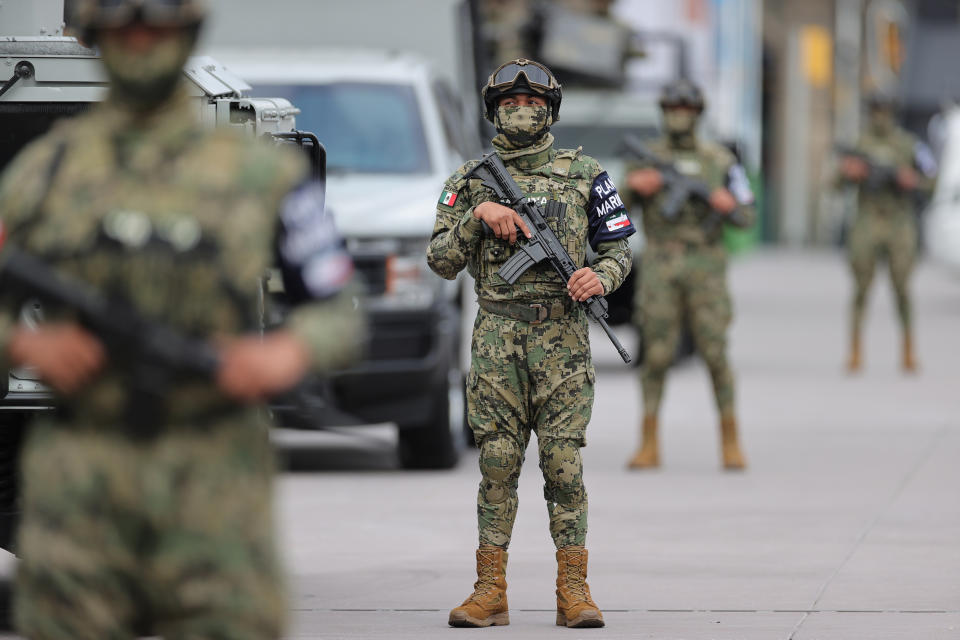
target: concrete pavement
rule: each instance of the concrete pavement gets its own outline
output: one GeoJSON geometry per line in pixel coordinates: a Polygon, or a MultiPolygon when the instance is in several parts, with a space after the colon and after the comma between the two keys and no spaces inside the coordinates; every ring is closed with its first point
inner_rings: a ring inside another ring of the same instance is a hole
{"type": "Polygon", "coordinates": [[[752,255],[732,267],[737,314],[732,340],[749,472],[733,475],[718,470],[716,422],[705,371],[699,363],[685,364],[671,377],[665,402],[663,468],[657,472],[629,473],[622,466],[635,443],[639,402],[635,373],[623,367],[601,333],[592,342],[598,369],[597,403],[584,454],[590,502],[590,584],[609,624],[604,630],[567,631],[553,626],[555,568],[535,454],[528,457],[521,480],[521,505],[507,571],[512,625],[482,632],[447,629],[446,613],[469,593],[474,576],[476,461],[472,453],[451,473],[405,473],[382,470],[389,453],[389,436],[371,432],[380,450],[363,443],[366,471],[290,474],[281,481],[282,517],[296,594],[293,638],[424,638],[474,634],[510,638],[582,637],[743,640],[957,640],[960,636],[960,413],[960,282],[930,266],[921,267],[916,279],[921,375],[906,378],[898,370],[898,336],[886,279],[880,279],[871,305],[864,374],[851,378],[842,371],[849,279],[838,253],[775,253],[752,255]]]}
{"type": "Polygon", "coordinates": [[[590,502],[590,584],[609,624],[602,630],[570,630],[554,627],[554,561],[535,450],[531,447],[520,485],[521,503],[508,568],[511,626],[481,630],[457,630],[446,627],[447,612],[467,595],[474,579],[476,455],[472,450],[453,472],[407,473],[394,470],[392,429],[378,427],[338,434],[295,434],[298,472],[284,474],[278,484],[284,549],[291,573],[293,623],[289,639],[480,637],[506,638],[632,638],[680,640],[960,640],[960,498],[960,280],[924,265],[915,278],[921,374],[907,378],[898,371],[898,338],[886,278],[879,279],[870,311],[864,374],[851,378],[842,371],[849,279],[839,253],[760,253],[734,263],[731,274],[737,310],[732,346],[749,471],[730,474],[719,470],[716,421],[705,370],[697,361],[680,366],[670,378],[663,418],[663,469],[654,472],[628,473],[623,466],[635,444],[639,402],[635,371],[624,367],[600,332],[592,340],[598,371],[597,402],[584,455],[590,502]]]}

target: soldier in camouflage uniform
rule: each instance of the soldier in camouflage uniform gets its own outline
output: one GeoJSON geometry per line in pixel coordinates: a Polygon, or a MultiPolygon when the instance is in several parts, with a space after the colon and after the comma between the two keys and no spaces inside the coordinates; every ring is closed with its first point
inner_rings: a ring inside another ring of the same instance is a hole
{"type": "Polygon", "coordinates": [[[566,205],[563,213],[547,220],[577,265],[585,263],[588,242],[596,250],[597,259],[564,283],[546,262],[533,266],[511,286],[497,272],[529,231],[516,212],[495,202],[494,195],[477,180],[464,177],[478,162],[472,160],[452,175],[443,188],[428,257],[431,268],[442,277],[453,280],[465,267],[475,279],[480,310],[475,321],[467,395],[470,426],[478,445],[481,480],[478,497],[479,548],[477,554],[478,579],[472,596],[451,612],[449,623],[454,626],[485,626],[509,623],[504,569],[517,508],[518,478],[531,433],[536,433],[551,533],[558,551],[557,624],[573,627],[602,627],[603,616],[591,598],[587,581],[587,497],[583,482],[580,452],[592,410],[594,377],[586,317],[577,301],[610,293],[622,283],[632,264],[626,238],[634,231],[612,182],[596,161],[577,150],[555,150],[549,128],[557,118],[562,91],[551,73],[540,64],[522,59],[504,64],[493,73],[482,93],[487,117],[499,131],[492,144],[521,189],[535,202],[558,201],[566,205]]]}
{"type": "Polygon", "coordinates": [[[357,319],[346,287],[353,266],[323,209],[322,191],[299,156],[227,129],[202,129],[181,80],[183,65],[194,46],[204,11],[196,0],[177,2],[84,0],[77,16],[89,39],[99,45],[111,86],[107,101],[74,121],[61,123],[23,152],[0,181],[0,217],[7,244],[37,256],[66,277],[83,281],[108,296],[122,298],[144,315],[188,335],[217,340],[220,364],[217,380],[173,380],[166,395],[165,421],[148,429],[129,420],[131,391],[99,340],[54,308],[36,331],[19,324],[14,301],[6,300],[0,319],[1,364],[30,365],[58,392],[60,409],[36,419],[22,453],[23,490],[15,614],[18,631],[34,640],[130,639],[145,627],[166,638],[261,640],[281,635],[286,605],[272,522],[272,453],[256,403],[295,384],[309,367],[327,368],[348,362],[358,348],[357,319]],[[259,277],[278,260],[294,308],[288,328],[258,336],[259,277]]]}
{"type": "Polygon", "coordinates": [[[708,203],[690,198],[673,220],[666,219],[662,213],[667,191],[662,174],[656,169],[638,162],[627,167],[627,204],[634,200],[642,206],[644,231],[647,243],[642,257],[636,318],[646,347],[640,375],[643,395],[643,419],[641,427],[641,446],[628,464],[631,469],[659,467],[658,416],[667,372],[674,359],[681,331],[688,326],[710,374],[721,424],[723,466],[728,469],[741,469],[746,465],[738,442],[734,403],[734,379],[727,357],[726,333],[733,315],[726,280],[726,252],[721,240],[723,223],[744,227],[753,223],[753,197],[743,169],[725,147],[697,140],[696,126],[705,104],[699,88],[685,80],[666,85],[660,100],[666,135],[649,146],[661,160],[672,163],[679,173],[705,182],[711,191],[708,203]]]}
{"type": "Polygon", "coordinates": [[[912,317],[908,283],[914,264],[917,248],[917,228],[914,196],[918,191],[927,193],[932,190],[937,167],[931,151],[911,134],[896,125],[894,101],[886,96],[875,94],[869,101],[869,125],[860,138],[854,152],[841,157],[839,180],[857,186],[859,208],[848,237],[848,254],[855,286],[852,308],[850,352],[847,367],[852,372],[859,371],[862,365],[861,335],[866,301],[878,259],[887,258],[902,329],[902,366],[905,372],[914,372],[917,367],[912,334],[912,317]]]}

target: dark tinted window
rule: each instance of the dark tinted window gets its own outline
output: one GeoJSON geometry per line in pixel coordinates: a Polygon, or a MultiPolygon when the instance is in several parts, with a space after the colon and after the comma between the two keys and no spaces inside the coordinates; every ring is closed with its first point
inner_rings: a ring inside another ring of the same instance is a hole
{"type": "Polygon", "coordinates": [[[284,97],[302,110],[297,117],[297,128],[316,134],[327,150],[327,164],[329,172],[395,173],[412,174],[429,172],[431,167],[423,125],[413,87],[404,85],[363,83],[335,83],[323,85],[257,85],[254,94],[261,97],[284,97]]]}
{"type": "Polygon", "coordinates": [[[75,116],[91,106],[87,103],[22,103],[0,102],[0,120],[3,124],[0,128],[0,171],[18,154],[23,147],[46,132],[58,118],[75,116]]]}

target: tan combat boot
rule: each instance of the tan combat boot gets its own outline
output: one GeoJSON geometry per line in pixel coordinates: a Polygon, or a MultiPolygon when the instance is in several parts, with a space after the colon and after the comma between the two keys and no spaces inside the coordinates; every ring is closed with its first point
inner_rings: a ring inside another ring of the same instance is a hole
{"type": "Polygon", "coordinates": [[[851,341],[851,347],[849,359],[847,365],[847,369],[849,373],[856,373],[860,371],[862,367],[861,338],[859,332],[853,334],[851,341]]]}
{"type": "Polygon", "coordinates": [[[476,552],[478,578],[474,586],[474,592],[458,607],[451,611],[448,622],[452,627],[487,627],[493,625],[509,625],[509,618],[506,591],[505,571],[508,555],[502,547],[482,544],[476,552]]]}
{"type": "Polygon", "coordinates": [[[556,554],[558,564],[557,593],[557,612],[556,625],[574,628],[603,627],[605,623],[601,612],[591,597],[590,590],[586,582],[588,553],[584,547],[571,545],[559,549],[556,554]]]}
{"type": "Polygon", "coordinates": [[[628,469],[638,469],[655,468],[660,466],[658,438],[657,434],[658,428],[658,421],[657,416],[644,416],[642,425],[641,446],[634,455],[628,462],[628,469]]]}
{"type": "Polygon", "coordinates": [[[918,370],[918,365],[915,357],[912,336],[908,334],[905,334],[903,340],[902,367],[904,372],[909,373],[914,373],[918,370]]]}
{"type": "Polygon", "coordinates": [[[733,416],[721,417],[721,432],[723,465],[725,469],[732,470],[740,470],[746,467],[745,458],[739,446],[737,432],[737,424],[736,420],[733,416]]]}

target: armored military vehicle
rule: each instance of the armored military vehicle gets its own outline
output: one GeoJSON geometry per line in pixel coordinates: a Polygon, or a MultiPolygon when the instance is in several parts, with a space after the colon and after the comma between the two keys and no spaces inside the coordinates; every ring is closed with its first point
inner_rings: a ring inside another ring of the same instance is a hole
{"type": "MultiPolygon", "coordinates": [[[[0,3],[0,122],[0,173],[25,145],[48,130],[55,120],[81,113],[106,95],[107,85],[95,51],[84,46],[75,38],[64,35],[64,0],[14,0],[0,3]]],[[[300,111],[287,100],[279,98],[250,98],[248,85],[210,57],[194,57],[185,68],[189,94],[196,103],[196,116],[204,125],[236,127],[253,136],[269,135],[280,141],[300,144],[312,152],[316,172],[321,173],[324,165],[322,147],[313,135],[296,130],[296,116],[300,111]]],[[[7,386],[0,385],[0,547],[11,549],[16,518],[17,496],[17,458],[24,428],[32,414],[52,409],[52,398],[33,372],[24,368],[0,373],[8,378],[7,386]]],[[[29,303],[23,308],[21,318],[29,327],[40,319],[42,311],[38,303],[29,303]]]]}

